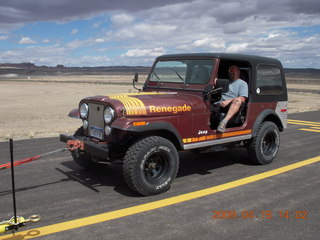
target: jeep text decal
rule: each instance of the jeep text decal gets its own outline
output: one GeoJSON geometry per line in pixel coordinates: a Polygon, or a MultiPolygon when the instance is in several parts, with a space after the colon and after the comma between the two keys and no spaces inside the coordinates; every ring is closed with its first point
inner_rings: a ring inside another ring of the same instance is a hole
{"type": "Polygon", "coordinates": [[[172,106],[165,107],[161,107],[153,105],[150,105],[149,107],[150,113],[160,113],[167,112],[171,113],[176,114],[180,112],[187,112],[192,110],[192,107],[188,105],[184,104],[183,106],[176,106],[172,107],[172,106]]]}

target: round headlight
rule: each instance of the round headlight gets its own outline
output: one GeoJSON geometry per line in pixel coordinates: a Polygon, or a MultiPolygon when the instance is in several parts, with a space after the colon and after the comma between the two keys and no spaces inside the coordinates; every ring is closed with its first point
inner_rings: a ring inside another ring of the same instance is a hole
{"type": "Polygon", "coordinates": [[[106,124],[107,122],[107,124],[111,122],[113,120],[114,116],[114,111],[111,107],[107,107],[104,111],[104,119],[106,124]]]}
{"type": "Polygon", "coordinates": [[[107,125],[106,127],[105,125],[105,134],[108,135],[111,133],[111,127],[107,125]]]}
{"type": "Polygon", "coordinates": [[[80,109],[80,114],[81,118],[86,118],[88,117],[88,113],[89,109],[87,104],[86,103],[82,103],[84,104],[81,104],[80,109]]]}
{"type": "Polygon", "coordinates": [[[83,120],[83,128],[86,129],[88,128],[88,121],[87,120],[83,120]]]}

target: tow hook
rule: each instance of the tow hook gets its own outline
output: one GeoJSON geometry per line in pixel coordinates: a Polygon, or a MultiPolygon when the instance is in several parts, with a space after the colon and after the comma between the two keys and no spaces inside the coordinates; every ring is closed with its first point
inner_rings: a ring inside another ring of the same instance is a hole
{"type": "Polygon", "coordinates": [[[68,140],[67,143],[67,149],[70,151],[74,151],[78,149],[82,151],[84,150],[84,143],[82,141],[74,139],[75,140],[68,140]]]}

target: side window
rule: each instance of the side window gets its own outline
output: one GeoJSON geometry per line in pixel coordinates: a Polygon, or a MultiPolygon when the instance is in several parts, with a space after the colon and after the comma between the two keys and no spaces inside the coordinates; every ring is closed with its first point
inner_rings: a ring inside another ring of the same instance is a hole
{"type": "Polygon", "coordinates": [[[279,95],[283,93],[283,88],[281,72],[280,68],[275,66],[261,65],[259,65],[257,70],[256,87],[256,93],[259,95],[279,95]]]}

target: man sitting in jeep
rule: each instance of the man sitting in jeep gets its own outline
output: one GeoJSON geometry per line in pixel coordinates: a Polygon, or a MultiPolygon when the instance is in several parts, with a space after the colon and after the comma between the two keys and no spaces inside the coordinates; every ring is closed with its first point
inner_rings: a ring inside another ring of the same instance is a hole
{"type": "Polygon", "coordinates": [[[221,105],[220,106],[220,107],[225,108],[229,107],[229,109],[226,115],[223,120],[219,123],[219,125],[217,129],[219,132],[224,133],[225,132],[228,121],[238,112],[241,105],[241,104],[245,102],[248,97],[248,86],[246,82],[244,80],[240,79],[240,70],[238,66],[234,65],[231,65],[228,70],[230,83],[229,84],[229,90],[227,93],[223,93],[221,98],[219,102],[217,104],[221,105]]]}

